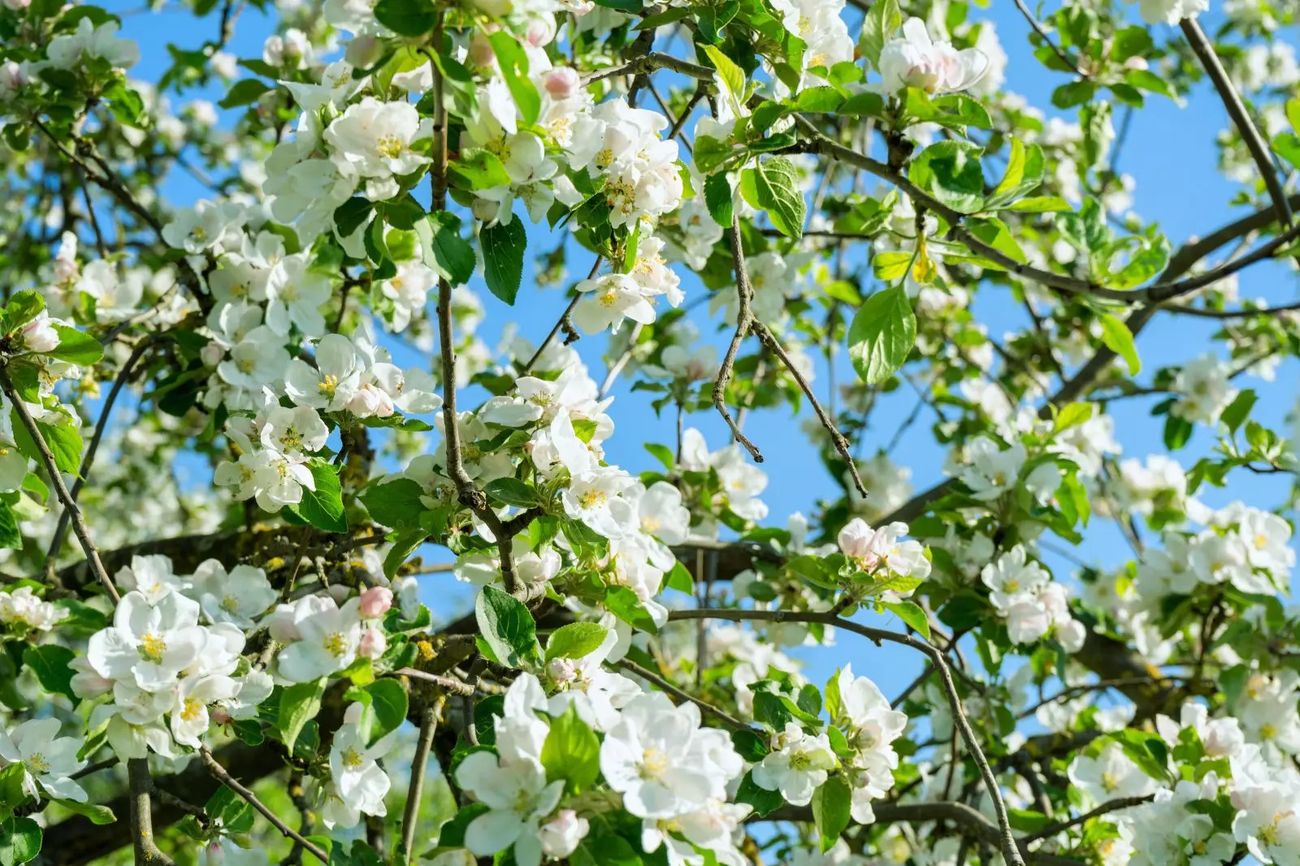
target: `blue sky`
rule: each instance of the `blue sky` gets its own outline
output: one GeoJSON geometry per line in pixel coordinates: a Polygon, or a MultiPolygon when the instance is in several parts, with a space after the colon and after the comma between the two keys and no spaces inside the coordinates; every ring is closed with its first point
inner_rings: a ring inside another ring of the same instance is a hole
{"type": "MultiPolygon", "coordinates": [[[[1158,222],[1176,246],[1188,237],[1209,231],[1238,215],[1226,206],[1238,188],[1217,174],[1215,136],[1226,123],[1224,110],[1209,86],[1201,85],[1178,104],[1156,96],[1134,114],[1121,159],[1121,170],[1136,177],[1135,211],[1158,222]]],[[[816,498],[833,493],[833,483],[798,431],[799,420],[786,409],[752,412],[745,431],[769,457],[764,466],[771,482],[763,498],[771,508],[770,522],[780,526],[792,511],[812,512],[816,498]]],[[[196,47],[216,32],[216,17],[196,24],[185,8],[171,4],[159,13],[141,12],[139,7],[121,2],[108,7],[124,14],[123,33],[141,42],[143,60],[131,71],[134,77],[155,81],[170,61],[164,46],[173,40],[182,47],[196,47]]],[[[994,21],[1009,59],[1005,89],[1022,94],[1030,105],[1049,108],[1051,90],[1068,79],[1063,74],[1047,71],[1033,58],[1028,25],[1011,3],[994,3],[992,10],[976,10],[972,17],[994,21]]],[[[645,397],[628,391],[632,380],[624,376],[613,391],[616,434],[608,444],[609,458],[633,471],[650,468],[654,461],[642,448],[643,441],[672,442],[675,436],[671,410],[656,418],[645,397]]],[[[538,341],[548,331],[565,304],[561,289],[530,286],[527,274],[517,307],[509,308],[482,290],[488,320],[481,334],[492,346],[502,325],[514,321],[522,334],[538,341]]],[[[1214,325],[1200,319],[1160,317],[1138,339],[1146,378],[1159,366],[1187,360],[1207,349],[1214,325]]],[[[1150,400],[1116,402],[1113,412],[1126,457],[1161,451],[1160,422],[1149,417],[1150,400]]],[[[924,431],[932,418],[925,415],[893,456],[911,467],[917,490],[940,479],[944,453],[924,431]]],[[[994,338],[1024,325],[1023,314],[1005,289],[983,291],[974,308],[994,338]]],[[[1295,299],[1296,282],[1283,268],[1266,265],[1247,272],[1241,279],[1241,295],[1281,302],[1295,299]]],[[[871,649],[871,664],[857,667],[876,678],[888,694],[899,690],[919,669],[919,664],[892,651],[871,649]]],[[[1262,420],[1278,422],[1294,403],[1294,363],[1281,368],[1277,383],[1248,382],[1265,396],[1255,413],[1262,420]]],[[[889,439],[916,399],[903,388],[879,407],[862,453],[870,454],[889,439]]],[[[1284,496],[1285,484],[1277,478],[1237,477],[1231,498],[1213,490],[1204,497],[1213,505],[1238,497],[1265,507],[1284,496]]],[[[240,57],[258,57],[270,25],[266,17],[250,9],[241,16],[230,49],[240,57]]],[[[1088,533],[1087,558],[1114,565],[1128,556],[1130,550],[1113,528],[1100,524],[1088,533]]],[[[204,192],[190,177],[178,174],[163,191],[170,200],[184,204],[204,192]]],[[[726,443],[724,428],[714,413],[699,413],[687,422],[702,429],[713,448],[726,443]]],[[[599,380],[603,374],[603,338],[585,338],[576,345],[599,380]]],[[[831,667],[826,651],[808,655],[814,679],[824,679],[831,667]]],[[[1182,457],[1187,465],[1213,442],[1203,429],[1182,457]]],[[[705,290],[682,270],[688,302],[705,290]]],[[[850,381],[853,375],[842,353],[835,372],[839,381],[850,381]]],[[[701,309],[696,318],[705,334],[713,335],[715,326],[701,309]]],[[[571,256],[571,270],[585,269],[589,254],[571,256]]],[[[447,586],[429,587],[429,598],[448,599],[447,586]]],[[[821,362],[816,385],[824,395],[828,372],[821,362]]],[[[469,596],[458,589],[449,594],[458,604],[469,596]]],[[[193,92],[216,101],[221,91],[193,92]]],[[[402,356],[402,363],[416,363],[416,357],[402,356]]]]}

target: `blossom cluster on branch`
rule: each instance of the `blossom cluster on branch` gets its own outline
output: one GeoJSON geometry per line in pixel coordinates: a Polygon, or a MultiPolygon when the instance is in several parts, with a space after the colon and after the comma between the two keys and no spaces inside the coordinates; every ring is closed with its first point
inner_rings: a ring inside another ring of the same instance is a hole
{"type": "Polygon", "coordinates": [[[281,0],[194,0],[175,42],[137,44],[126,12],[46,0],[0,1],[0,185],[9,200],[0,228],[0,864],[183,864],[710,866],[1003,863],[1066,866],[1300,864],[1300,613],[1291,605],[1297,460],[1289,418],[1300,306],[1276,296],[1300,263],[1300,105],[1294,7],[1255,0],[1068,0],[990,14],[968,0],[281,0]],[[1232,209],[1181,244],[1142,212],[1141,180],[1117,169],[1134,116],[1191,99],[1227,117],[1214,145],[1232,209]],[[801,445],[827,470],[795,514],[770,479],[801,445]],[[1144,330],[1166,320],[1203,326],[1154,371],[1144,330]],[[1052,81],[1051,106],[1033,106],[1010,88],[1025,75],[1052,81]],[[777,443],[747,422],[784,408],[799,418],[777,443]],[[619,413],[638,400],[666,421],[662,436],[619,413]],[[453,619],[451,585],[473,596],[473,610],[453,619]],[[156,82],[134,75],[144,56],[166,69],[156,82]],[[204,192],[172,201],[180,173],[204,192]],[[1030,45],[1014,67],[1003,42],[1013,37],[1030,45]]]}

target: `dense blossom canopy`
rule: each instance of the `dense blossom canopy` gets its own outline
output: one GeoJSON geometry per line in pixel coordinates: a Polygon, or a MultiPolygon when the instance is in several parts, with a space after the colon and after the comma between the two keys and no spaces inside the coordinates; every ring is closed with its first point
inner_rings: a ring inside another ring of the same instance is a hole
{"type": "Polygon", "coordinates": [[[1300,614],[1291,606],[1294,447],[1279,404],[1293,402],[1298,305],[1238,296],[1295,283],[1300,125],[1294,7],[1257,0],[1069,0],[1014,4],[1035,76],[1052,80],[1051,106],[1033,106],[1006,88],[1008,54],[987,12],[964,0],[252,0],[192,0],[173,44],[135,44],[112,11],[50,0],[1,0],[2,252],[0,256],[0,863],[284,864],[716,866],[981,863],[1212,866],[1243,861],[1300,866],[1300,614]],[[1195,92],[1228,120],[1215,146],[1235,197],[1186,241],[1142,217],[1140,182],[1115,168],[1132,116],[1195,92]],[[830,478],[808,517],[771,498],[764,469],[797,441],[818,455],[830,478]],[[1141,332],[1156,318],[1213,319],[1221,327],[1162,368],[1143,367],[1141,332]],[[612,388],[675,420],[675,442],[656,442],[618,418],[612,388]],[[549,308],[551,331],[530,344],[513,325],[493,347],[482,324],[549,308]],[[803,418],[776,444],[745,429],[752,411],[788,406],[803,418]],[[947,458],[940,468],[895,462],[926,427],[947,458]],[[1118,406],[1147,406],[1164,446],[1130,435],[1118,406]],[[259,56],[238,56],[241,13],[272,28],[259,56]],[[882,692],[880,670],[905,658],[918,674],[898,695],[882,692]],[[472,590],[473,611],[458,618],[443,600],[456,581],[472,590]],[[649,452],[636,467],[616,465],[612,443],[630,441],[649,452]],[[201,200],[169,200],[177,172],[206,188],[201,200]],[[160,81],[132,75],[142,56],[167,54],[160,81]],[[981,322],[976,303],[1016,314],[981,322]],[[943,480],[916,492],[912,472],[943,480]],[[806,673],[820,652],[830,678],[806,673]]]}

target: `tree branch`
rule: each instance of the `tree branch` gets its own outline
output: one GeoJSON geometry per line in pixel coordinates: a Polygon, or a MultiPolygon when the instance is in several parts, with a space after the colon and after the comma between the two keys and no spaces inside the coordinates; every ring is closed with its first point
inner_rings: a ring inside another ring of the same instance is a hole
{"type": "Polygon", "coordinates": [[[977,766],[993,806],[997,820],[1000,848],[1010,866],[1025,866],[1011,829],[1008,815],[997,780],[966,715],[944,654],[934,646],[916,637],[862,625],[833,615],[813,612],[774,610],[705,609],[670,611],[669,621],[710,618],[738,621],[791,622],[811,622],[834,626],[867,638],[876,643],[889,642],[908,647],[929,657],[939,675],[961,737],[977,766]]]}
{"type": "Polygon", "coordinates": [[[174,861],[159,849],[153,834],[151,796],[153,789],[153,782],[149,772],[147,758],[128,759],[127,765],[130,794],[130,831],[134,846],[136,866],[174,866],[174,861]]]}
{"type": "Polygon", "coordinates": [[[1268,147],[1259,131],[1249,116],[1239,95],[1230,80],[1211,43],[1195,18],[1184,18],[1180,23],[1180,27],[1218,93],[1230,118],[1238,130],[1259,170],[1260,174],[1282,224],[1290,226],[1292,222],[1292,212],[1268,147]]]}
{"type": "Polygon", "coordinates": [[[105,569],[79,509],[64,482],[56,461],[37,424],[27,409],[25,403],[15,389],[7,367],[0,366],[0,386],[36,447],[59,500],[63,505],[94,574],[115,604],[120,600],[120,596],[112,580],[105,569]]]}
{"type": "Polygon", "coordinates": [[[290,827],[262,802],[250,789],[239,782],[217,761],[206,747],[200,747],[199,757],[211,775],[246,801],[283,835],[292,840],[323,863],[327,863],[329,859],[328,854],[321,848],[290,827]]]}

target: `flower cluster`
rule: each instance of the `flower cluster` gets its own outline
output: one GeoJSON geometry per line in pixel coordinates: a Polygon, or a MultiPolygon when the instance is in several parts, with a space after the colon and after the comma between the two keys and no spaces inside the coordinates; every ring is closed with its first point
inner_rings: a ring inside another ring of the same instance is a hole
{"type": "Polygon", "coordinates": [[[990,601],[1000,616],[1005,619],[1009,637],[1016,645],[1033,643],[1050,635],[1056,638],[1069,653],[1079,650],[1086,636],[1085,627],[1070,614],[1068,589],[1052,579],[1050,573],[1037,562],[1029,559],[1025,547],[1016,546],[985,567],[981,573],[981,580],[990,592],[990,601]]]}
{"type": "Polygon", "coordinates": [[[242,656],[246,637],[239,623],[261,614],[276,598],[262,570],[245,567],[228,575],[218,561],[208,561],[192,576],[175,575],[166,556],[137,556],[115,576],[116,582],[127,591],[115,610],[112,624],[91,636],[85,656],[75,659],[72,687],[83,699],[107,698],[92,710],[92,726],[106,725],[107,740],[122,759],[145,757],[149,752],[174,757],[177,746],[197,748],[213,723],[254,717],[273,685],[267,672],[248,666],[242,656]]]}

